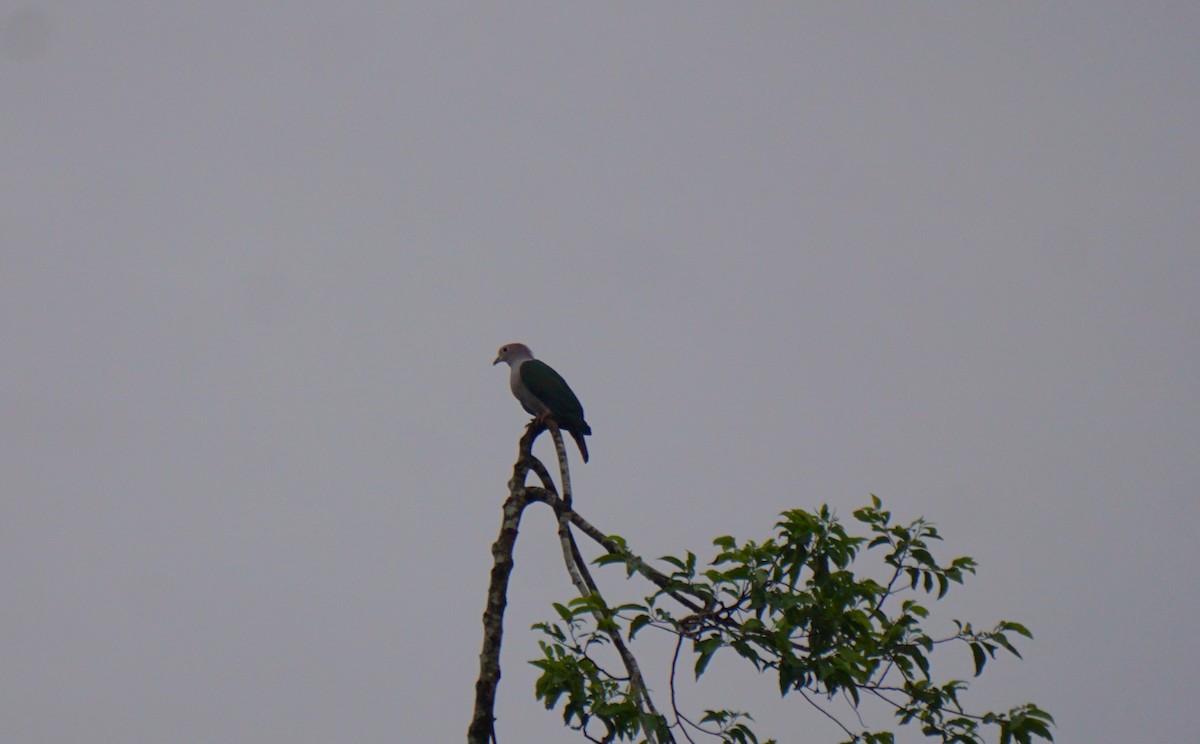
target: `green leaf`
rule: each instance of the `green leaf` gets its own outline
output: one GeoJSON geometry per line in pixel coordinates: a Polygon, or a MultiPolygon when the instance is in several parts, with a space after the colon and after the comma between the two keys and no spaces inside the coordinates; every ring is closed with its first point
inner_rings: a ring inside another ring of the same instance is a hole
{"type": "Polygon", "coordinates": [[[1018,658],[1022,658],[1020,653],[1002,633],[998,633],[991,637],[996,641],[996,642],[1018,658]]]}
{"type": "Polygon", "coordinates": [[[718,649],[723,646],[723,642],[720,636],[713,635],[696,642],[694,649],[699,655],[695,664],[694,674],[697,679],[702,675],[712,657],[718,649]]]}
{"type": "Polygon", "coordinates": [[[928,550],[921,548],[916,548],[910,552],[914,559],[920,563],[927,566],[933,566],[937,564],[928,550]]]}
{"type": "Polygon", "coordinates": [[[565,605],[558,603],[553,603],[553,607],[562,620],[570,622],[574,616],[574,612],[565,605]]]}
{"type": "Polygon", "coordinates": [[[975,676],[979,676],[982,672],[987,660],[985,653],[981,644],[977,643],[971,643],[970,646],[974,659],[975,669],[975,676]]]}
{"type": "Polygon", "coordinates": [[[998,625],[1002,630],[1015,632],[1029,639],[1033,639],[1032,633],[1023,625],[1019,623],[1011,621],[1003,621],[998,625]]]}
{"type": "Polygon", "coordinates": [[[668,556],[661,556],[659,560],[670,564],[684,572],[688,565],[682,560],[676,557],[667,555],[668,556]]]}
{"type": "Polygon", "coordinates": [[[643,605],[636,603],[626,603],[611,609],[616,614],[620,614],[632,611],[643,611],[646,609],[643,605]]]}
{"type": "Polygon", "coordinates": [[[628,631],[628,636],[631,641],[635,637],[638,631],[650,623],[653,619],[647,614],[641,614],[634,617],[630,623],[628,631]]]}

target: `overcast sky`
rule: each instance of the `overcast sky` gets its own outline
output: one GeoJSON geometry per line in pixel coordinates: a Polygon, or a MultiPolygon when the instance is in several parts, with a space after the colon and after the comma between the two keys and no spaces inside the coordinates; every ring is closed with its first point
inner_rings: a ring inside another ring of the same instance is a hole
{"type": "MultiPolygon", "coordinates": [[[[8,2],[0,15],[0,741],[19,743],[453,742],[464,739],[473,698],[491,546],[525,417],[492,359],[501,342],[523,341],[570,380],[594,429],[591,464],[573,463],[579,511],[648,557],[691,549],[706,557],[717,534],[764,539],[780,510],[830,503],[844,518],[876,492],[899,517],[929,516],[947,537],[941,556],[974,555],[981,571],[934,619],[1021,620],[1037,637],[989,669],[968,699],[979,709],[1036,701],[1058,718],[1058,742],[1190,741],[1195,736],[1200,564],[1200,3],[513,3],[293,3],[8,2]]],[[[517,549],[498,713],[501,741],[578,742],[532,698],[534,636],[526,629],[572,595],[546,509],[532,509],[517,549]]],[[[780,742],[839,742],[840,731],[797,700],[777,701],[777,685],[718,660],[687,705],[748,707],[780,742]]],[[[616,593],[625,590],[618,569],[600,579],[616,593]]]]}

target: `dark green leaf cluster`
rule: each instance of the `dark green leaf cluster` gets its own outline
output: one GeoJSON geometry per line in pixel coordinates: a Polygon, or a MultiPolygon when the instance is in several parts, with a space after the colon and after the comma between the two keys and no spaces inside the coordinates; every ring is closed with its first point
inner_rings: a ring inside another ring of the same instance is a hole
{"type": "Polygon", "coordinates": [[[533,628],[541,631],[551,640],[538,642],[544,656],[530,662],[543,671],[535,686],[535,695],[549,709],[555,708],[564,694],[563,720],[567,726],[580,731],[595,741],[588,728],[595,722],[604,730],[602,741],[636,741],[641,734],[646,734],[648,741],[665,741],[666,721],[662,717],[650,718],[639,706],[636,692],[628,677],[615,676],[593,658],[593,654],[611,643],[606,631],[618,629],[615,622],[608,619],[641,606],[630,605],[613,609],[605,607],[602,599],[595,594],[570,601],[567,605],[554,604],[560,623],[536,623],[533,628]]]}
{"type": "MultiPolygon", "coordinates": [[[[955,620],[956,633],[935,639],[923,626],[930,614],[922,602],[939,600],[977,568],[969,556],[939,562],[929,546],[942,539],[933,525],[922,519],[897,525],[874,496],[871,504],[852,513],[864,534],[854,535],[825,505],[813,512],[796,509],[782,513],[773,537],[763,542],[737,540],[728,536],[715,539],[716,555],[702,568],[694,554],[662,557],[670,572],[651,575],[659,589],[643,602],[615,608],[604,616],[631,638],[648,626],[668,632],[694,655],[693,674],[699,679],[716,653],[730,651],[776,679],[781,695],[798,694],[819,707],[839,695],[857,709],[867,696],[893,711],[900,725],[917,725],[926,736],[949,743],[981,744],[988,729],[998,732],[1000,743],[1052,740],[1050,715],[1030,703],[1005,712],[967,712],[959,698],[968,685],[962,680],[937,681],[933,668],[934,651],[948,645],[967,646],[974,660],[977,677],[1000,649],[1020,657],[1011,636],[1032,637],[1024,626],[1007,620],[984,632],[955,620]],[[868,553],[878,558],[869,568],[874,578],[851,568],[868,553]]],[[[637,716],[620,681],[599,671],[589,655],[591,646],[602,642],[585,599],[559,609],[560,623],[537,625],[551,640],[542,644],[544,658],[533,662],[543,670],[537,694],[551,708],[565,694],[567,722],[579,727],[594,716],[614,735],[603,741],[630,739],[651,730],[637,716]]],[[[688,725],[729,742],[757,742],[741,714],[712,710],[694,725],[674,707],[675,726],[688,725]]],[[[827,711],[854,743],[890,744],[891,732],[854,730],[827,711]]],[[[640,560],[617,542],[620,551],[602,557],[597,563],[623,563],[629,572],[648,575],[640,560]]]]}

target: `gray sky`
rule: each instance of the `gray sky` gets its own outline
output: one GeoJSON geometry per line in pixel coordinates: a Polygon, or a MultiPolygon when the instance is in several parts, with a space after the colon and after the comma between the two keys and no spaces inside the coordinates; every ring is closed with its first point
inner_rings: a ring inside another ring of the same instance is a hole
{"type": "MultiPolygon", "coordinates": [[[[0,433],[0,738],[7,742],[426,742],[463,740],[470,713],[492,541],[524,416],[492,358],[501,342],[523,340],[567,377],[587,408],[593,461],[574,472],[580,511],[648,556],[707,547],[716,534],[764,538],[780,509],[830,503],[845,517],[875,492],[901,517],[931,516],[949,538],[942,555],[975,555],[981,573],[935,617],[1023,621],[1037,634],[1023,661],[999,661],[968,700],[993,709],[1035,699],[1057,717],[1059,742],[1188,741],[1196,724],[1200,325],[1200,4],[785,4],[378,4],[63,2],[0,6],[0,433]]],[[[503,741],[576,741],[532,699],[534,636],[525,629],[570,595],[547,513],[531,511],[517,552],[499,709],[503,741]]],[[[776,685],[717,662],[689,704],[748,706],[780,741],[838,742],[839,732],[798,701],[775,702],[776,685]]]]}

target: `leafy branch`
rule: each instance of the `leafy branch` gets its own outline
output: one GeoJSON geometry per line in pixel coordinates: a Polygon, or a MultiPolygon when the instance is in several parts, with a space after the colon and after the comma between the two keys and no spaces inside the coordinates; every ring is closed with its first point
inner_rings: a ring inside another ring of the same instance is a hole
{"type": "MultiPolygon", "coordinates": [[[[691,654],[691,673],[698,681],[716,654],[731,652],[777,682],[781,697],[795,694],[833,721],[846,734],[846,744],[892,744],[893,732],[871,729],[862,721],[868,698],[890,710],[899,725],[917,725],[924,735],[946,743],[983,744],[985,733],[994,732],[1001,744],[1052,741],[1052,717],[1031,702],[1003,711],[971,711],[962,703],[967,681],[937,678],[932,663],[954,645],[969,651],[978,677],[1000,651],[1020,656],[1015,639],[1033,637],[1022,624],[1005,620],[983,631],[956,619],[953,633],[934,637],[925,628],[928,600],[937,601],[975,572],[976,562],[967,556],[940,561],[930,546],[942,539],[933,524],[923,519],[897,524],[878,498],[853,513],[856,535],[827,507],[783,512],[770,539],[760,542],[717,537],[715,554],[704,566],[693,552],[660,558],[661,571],[630,550],[621,537],[605,535],[575,511],[568,498],[560,497],[544,467],[530,454],[533,441],[546,425],[534,421],[522,439],[494,557],[476,710],[468,740],[480,744],[496,741],[491,710],[499,677],[499,642],[503,600],[520,511],[533,500],[555,509],[565,565],[580,596],[554,607],[558,619],[533,626],[542,634],[535,695],[548,709],[561,708],[564,724],[592,741],[696,742],[693,736],[740,744],[758,744],[749,713],[711,709],[692,716],[681,711],[675,681],[686,648],[691,654]],[[654,587],[644,601],[611,606],[605,601],[577,548],[573,527],[607,551],[592,563],[599,566],[623,566],[627,580],[640,575],[654,587]],[[646,627],[675,636],[669,672],[669,717],[659,712],[630,646],[646,627]],[[830,705],[836,697],[849,704],[854,720],[849,722],[830,705]],[[870,555],[877,580],[851,566],[870,555]],[[530,471],[539,476],[542,486],[524,485],[530,471]],[[605,666],[615,650],[621,671],[605,666]]],[[[561,437],[551,421],[565,495],[571,491],[561,437]]]]}

